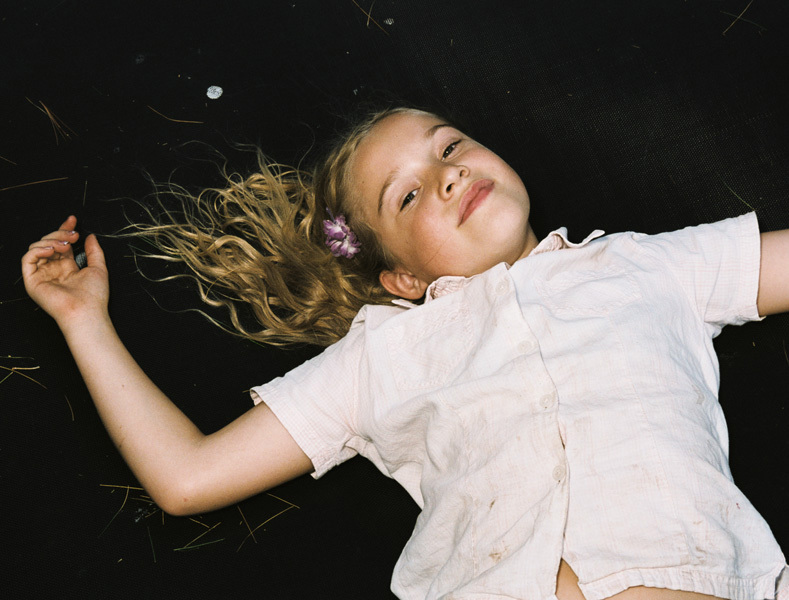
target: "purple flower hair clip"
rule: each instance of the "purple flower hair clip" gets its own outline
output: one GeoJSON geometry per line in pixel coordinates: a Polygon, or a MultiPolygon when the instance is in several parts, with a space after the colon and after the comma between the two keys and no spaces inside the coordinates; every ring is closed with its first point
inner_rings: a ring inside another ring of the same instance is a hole
{"type": "Polygon", "coordinates": [[[330,250],[333,256],[338,257],[353,258],[360,250],[361,244],[346,223],[345,217],[342,214],[335,216],[327,209],[330,219],[323,220],[322,225],[323,231],[326,236],[325,244],[330,250]]]}

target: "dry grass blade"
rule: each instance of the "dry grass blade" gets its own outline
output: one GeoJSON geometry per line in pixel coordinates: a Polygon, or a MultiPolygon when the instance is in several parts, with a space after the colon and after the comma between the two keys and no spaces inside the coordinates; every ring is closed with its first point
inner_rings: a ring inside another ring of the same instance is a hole
{"type": "Polygon", "coordinates": [[[389,32],[386,31],[376,20],[372,18],[371,13],[374,2],[371,6],[369,11],[367,11],[358,4],[356,0],[352,0],[355,6],[365,14],[368,18],[367,26],[369,27],[370,21],[378,27],[382,31],[389,37],[389,32]]]}
{"type": "Polygon", "coordinates": [[[27,101],[47,116],[53,129],[56,145],[58,145],[61,138],[65,141],[69,139],[72,134],[76,136],[77,134],[64,122],[60,119],[41,101],[37,104],[28,98],[26,97],[27,101]]]}
{"type": "Polygon", "coordinates": [[[736,193],[721,177],[721,180],[725,187],[741,202],[750,209],[750,210],[755,211],[754,207],[752,206],[736,193]]]}
{"type": "MultiPolygon", "coordinates": [[[[123,502],[121,506],[115,514],[110,520],[105,527],[101,532],[98,537],[101,537],[106,531],[117,517],[122,511],[125,506],[128,499],[131,488],[130,486],[126,486],[126,493],[123,502]]],[[[125,487],[123,486],[111,486],[114,487],[125,487]]]]}
{"type": "Polygon", "coordinates": [[[174,548],[173,551],[183,551],[196,549],[205,546],[212,544],[218,543],[224,541],[224,537],[219,539],[210,541],[199,544],[193,545],[189,545],[182,547],[178,548],[174,548]]]}
{"type": "Polygon", "coordinates": [[[271,497],[276,499],[297,509],[300,508],[299,506],[282,498],[275,495],[267,492],[266,494],[271,497]]]}
{"type": "Polygon", "coordinates": [[[247,528],[247,529],[252,537],[253,541],[257,544],[257,541],[254,535],[254,533],[249,524],[244,514],[241,509],[240,505],[236,505],[238,510],[241,515],[243,522],[247,528]]]}
{"type": "Polygon", "coordinates": [[[0,368],[9,372],[0,382],[1,383],[8,379],[11,375],[16,374],[26,378],[35,383],[44,389],[48,389],[45,385],[33,378],[20,371],[25,370],[34,370],[40,368],[39,366],[33,367],[7,367],[0,365],[0,368]]]}
{"type": "Polygon", "coordinates": [[[182,120],[171,118],[163,114],[149,105],[146,105],[150,110],[164,118],[172,122],[180,123],[203,124],[203,121],[187,120],[182,120]]]}
{"type": "Polygon", "coordinates": [[[297,507],[295,505],[291,505],[267,519],[254,528],[244,539],[238,547],[237,552],[239,551],[245,542],[249,537],[253,536],[255,531],[256,531],[272,520],[290,510],[297,507]]]}
{"type": "Polygon", "coordinates": [[[100,485],[99,483],[100,487],[116,488],[120,488],[130,490],[140,491],[144,491],[143,488],[126,485],[101,484],[100,485]]]}
{"type": "Polygon", "coordinates": [[[152,538],[150,531],[150,529],[146,524],[146,528],[148,535],[151,547],[153,558],[153,562],[156,563],[156,555],[152,538]]]}
{"type": "Polygon", "coordinates": [[[71,404],[67,396],[64,395],[65,398],[68,406],[70,410],[71,418],[72,422],[75,421],[75,416],[72,405],[71,404]]]}
{"type": "MultiPolygon", "coordinates": [[[[215,524],[189,542],[183,547],[174,549],[175,550],[182,550],[189,549],[200,546],[205,545],[205,543],[194,547],[194,542],[195,542],[212,531],[221,524],[221,521],[215,524]]],[[[203,526],[205,524],[199,523],[203,526]]],[[[213,542],[206,542],[209,543],[215,543],[213,542]]]]}
{"type": "Polygon", "coordinates": [[[754,0],[750,0],[746,6],[742,11],[722,33],[725,36],[728,31],[733,27],[736,22],[740,20],[745,13],[750,7],[754,0]]]}
{"type": "Polygon", "coordinates": [[[65,180],[69,177],[58,177],[60,178],[55,178],[25,183],[7,187],[3,188],[0,188],[0,192],[38,184],[44,183],[65,180]]]}
{"type": "MultiPolygon", "coordinates": [[[[755,22],[748,19],[740,18],[739,20],[746,23],[750,24],[758,28],[762,31],[767,31],[767,28],[755,22]]],[[[739,16],[732,13],[725,11],[719,11],[724,15],[737,18],[739,16]]]]}

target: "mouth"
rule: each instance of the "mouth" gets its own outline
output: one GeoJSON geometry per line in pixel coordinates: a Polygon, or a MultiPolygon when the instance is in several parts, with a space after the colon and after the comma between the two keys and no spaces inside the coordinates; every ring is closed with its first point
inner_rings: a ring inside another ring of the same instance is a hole
{"type": "Polygon", "coordinates": [[[458,225],[462,225],[475,210],[482,204],[494,187],[494,182],[489,179],[481,179],[474,182],[466,191],[461,198],[459,205],[459,221],[458,225]]]}

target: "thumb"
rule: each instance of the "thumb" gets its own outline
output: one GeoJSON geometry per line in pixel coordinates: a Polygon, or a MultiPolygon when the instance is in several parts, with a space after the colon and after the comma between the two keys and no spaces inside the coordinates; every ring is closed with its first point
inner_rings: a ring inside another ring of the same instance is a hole
{"type": "Polygon", "coordinates": [[[91,267],[100,267],[106,271],[106,266],[104,254],[102,249],[95,234],[91,234],[85,239],[84,248],[87,260],[87,265],[91,267]]]}

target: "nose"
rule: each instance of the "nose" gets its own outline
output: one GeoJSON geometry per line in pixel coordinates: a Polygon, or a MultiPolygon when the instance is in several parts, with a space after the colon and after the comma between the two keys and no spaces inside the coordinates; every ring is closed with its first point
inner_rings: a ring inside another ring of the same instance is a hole
{"type": "Polygon", "coordinates": [[[462,165],[445,164],[441,166],[441,171],[439,179],[439,195],[446,200],[452,198],[457,189],[457,184],[461,182],[469,173],[468,169],[462,165]]]}

